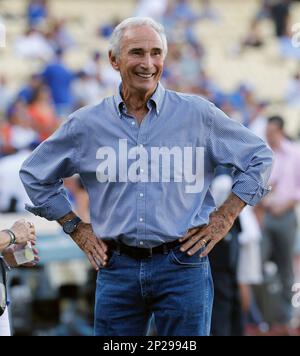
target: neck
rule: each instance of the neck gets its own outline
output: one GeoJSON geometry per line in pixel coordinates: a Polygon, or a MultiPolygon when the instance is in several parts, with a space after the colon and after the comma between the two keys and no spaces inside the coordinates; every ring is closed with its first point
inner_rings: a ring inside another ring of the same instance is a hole
{"type": "Polygon", "coordinates": [[[155,90],[155,89],[152,90],[147,92],[135,91],[131,90],[127,87],[123,85],[121,94],[124,101],[126,105],[127,109],[130,113],[147,112],[148,112],[148,110],[147,103],[153,94],[155,90]]]}
{"type": "Polygon", "coordinates": [[[271,147],[273,150],[277,150],[280,149],[283,143],[283,139],[279,140],[281,141],[274,142],[271,146],[271,147]]]}

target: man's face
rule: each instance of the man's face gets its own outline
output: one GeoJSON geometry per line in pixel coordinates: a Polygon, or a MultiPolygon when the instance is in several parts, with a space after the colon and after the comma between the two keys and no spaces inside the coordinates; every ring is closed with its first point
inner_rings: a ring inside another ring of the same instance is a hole
{"type": "Polygon", "coordinates": [[[282,130],[276,125],[272,123],[268,123],[266,131],[266,135],[267,141],[272,148],[276,148],[279,147],[284,136],[282,130]]]}
{"type": "Polygon", "coordinates": [[[140,26],[127,29],[124,34],[122,40],[120,54],[119,58],[115,58],[110,55],[110,60],[113,67],[121,73],[123,89],[127,90],[130,92],[152,93],[155,89],[163,71],[164,58],[162,41],[159,35],[155,30],[148,26],[140,26]]]}

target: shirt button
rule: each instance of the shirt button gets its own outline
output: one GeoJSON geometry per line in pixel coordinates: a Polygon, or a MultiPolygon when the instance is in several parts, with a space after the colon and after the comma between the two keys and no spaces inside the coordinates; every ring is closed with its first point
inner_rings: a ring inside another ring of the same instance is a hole
{"type": "Polygon", "coordinates": [[[143,148],[145,146],[143,144],[139,144],[139,147],[143,148]]]}
{"type": "Polygon", "coordinates": [[[144,245],[144,242],[142,241],[140,241],[140,245],[144,245]]]}
{"type": "Polygon", "coordinates": [[[139,194],[141,198],[142,197],[145,195],[142,193],[139,194]]]}
{"type": "Polygon", "coordinates": [[[134,120],[133,122],[132,120],[131,125],[134,126],[135,124],[134,120]]]}
{"type": "Polygon", "coordinates": [[[142,218],[140,218],[139,221],[142,222],[145,220],[142,218]]]}
{"type": "Polygon", "coordinates": [[[140,173],[144,173],[144,169],[139,170],[142,172],[140,173]]]}

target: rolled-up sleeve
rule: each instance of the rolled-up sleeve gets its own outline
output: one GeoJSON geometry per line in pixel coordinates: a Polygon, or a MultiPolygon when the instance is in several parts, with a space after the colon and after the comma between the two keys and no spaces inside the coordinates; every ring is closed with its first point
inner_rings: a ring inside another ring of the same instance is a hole
{"type": "Polygon", "coordinates": [[[41,144],[37,148],[23,164],[20,171],[20,177],[26,190],[28,195],[32,202],[33,206],[26,205],[26,209],[34,214],[45,218],[49,220],[56,220],[66,215],[72,210],[70,202],[68,200],[66,192],[63,187],[63,178],[69,177],[78,172],[78,153],[75,148],[79,146],[77,140],[77,136],[74,127],[74,123],[75,119],[73,118],[64,123],[52,136],[41,144]]]}
{"type": "Polygon", "coordinates": [[[209,152],[214,162],[215,166],[221,165],[234,168],[232,192],[249,205],[255,206],[271,189],[268,185],[268,181],[271,173],[273,160],[273,153],[267,146],[265,142],[255,135],[247,128],[231,119],[213,105],[211,105],[210,109],[211,127],[209,135],[209,152]]]}

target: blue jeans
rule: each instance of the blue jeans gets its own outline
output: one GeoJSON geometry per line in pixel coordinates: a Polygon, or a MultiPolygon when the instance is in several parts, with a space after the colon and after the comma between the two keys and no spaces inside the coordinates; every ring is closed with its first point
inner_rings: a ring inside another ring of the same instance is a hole
{"type": "Polygon", "coordinates": [[[164,254],[155,254],[150,258],[139,260],[134,259],[124,254],[114,251],[107,267],[100,269],[97,279],[95,314],[95,336],[143,336],[147,334],[150,318],[154,316],[158,336],[206,336],[210,334],[210,328],[213,298],[213,285],[208,258],[200,258],[198,253],[191,257],[180,251],[180,246],[164,254]]]}

